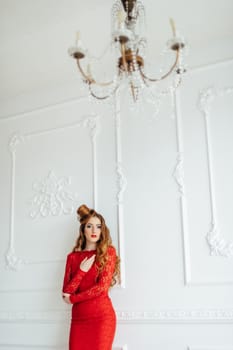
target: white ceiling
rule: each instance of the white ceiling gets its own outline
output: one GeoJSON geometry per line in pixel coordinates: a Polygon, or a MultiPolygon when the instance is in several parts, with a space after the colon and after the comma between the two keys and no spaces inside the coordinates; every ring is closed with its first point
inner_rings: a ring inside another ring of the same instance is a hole
{"type": "MultiPolygon", "coordinates": [[[[36,91],[51,88],[72,82],[76,79],[76,71],[74,63],[67,53],[68,47],[73,44],[76,31],[80,30],[82,38],[88,48],[97,56],[101,54],[110,40],[110,16],[113,0],[38,0],[0,0],[0,37],[1,41],[0,52],[1,76],[0,97],[2,101],[7,100],[36,91]]],[[[149,0],[144,0],[146,11],[147,32],[150,49],[152,55],[162,48],[170,35],[169,18],[173,17],[178,27],[187,39],[190,46],[190,55],[197,56],[199,52],[207,47],[227,40],[233,42],[233,0],[197,0],[193,1],[185,0],[165,0],[161,1],[149,0]]]]}

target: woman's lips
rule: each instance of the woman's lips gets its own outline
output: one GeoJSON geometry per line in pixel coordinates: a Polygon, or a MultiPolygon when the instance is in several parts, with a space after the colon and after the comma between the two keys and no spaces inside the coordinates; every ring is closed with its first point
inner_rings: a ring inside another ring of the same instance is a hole
{"type": "Polygon", "coordinates": [[[98,236],[94,234],[91,235],[92,238],[96,238],[98,236]]]}

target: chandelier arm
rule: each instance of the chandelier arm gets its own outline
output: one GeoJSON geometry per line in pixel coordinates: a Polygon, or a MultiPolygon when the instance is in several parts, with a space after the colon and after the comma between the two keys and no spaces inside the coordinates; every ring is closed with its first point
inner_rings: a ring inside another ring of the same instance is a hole
{"type": "Polygon", "coordinates": [[[108,95],[103,96],[101,97],[96,95],[93,91],[91,85],[93,84],[89,83],[88,82],[89,91],[91,95],[95,98],[99,100],[104,100],[110,97],[111,97],[112,94],[116,94],[115,93],[119,87],[119,84],[117,85],[116,86],[113,91],[114,92],[112,92],[108,95]]]}
{"type": "Polygon", "coordinates": [[[160,81],[164,79],[171,74],[174,69],[176,66],[178,62],[179,58],[179,49],[177,49],[176,52],[176,56],[174,64],[172,66],[167,73],[162,76],[163,77],[152,79],[154,78],[149,78],[149,77],[145,75],[141,68],[142,67],[139,67],[140,73],[143,78],[149,81],[153,82],[160,81]]]}
{"type": "Polygon", "coordinates": [[[148,88],[149,86],[148,81],[144,78],[146,77],[142,75],[142,72],[140,68],[139,71],[139,72],[142,79],[144,83],[148,88]]]}
{"type": "Polygon", "coordinates": [[[113,80],[109,82],[105,82],[105,83],[98,82],[95,80],[90,76],[85,73],[82,68],[79,61],[81,60],[77,59],[77,64],[78,68],[84,79],[88,84],[95,84],[101,86],[108,86],[112,84],[113,84],[113,80]]]}
{"type": "Polygon", "coordinates": [[[80,64],[80,60],[78,58],[76,59],[78,68],[84,79],[88,84],[92,84],[90,83],[94,82],[94,80],[90,78],[91,77],[87,75],[83,70],[80,64]]]}

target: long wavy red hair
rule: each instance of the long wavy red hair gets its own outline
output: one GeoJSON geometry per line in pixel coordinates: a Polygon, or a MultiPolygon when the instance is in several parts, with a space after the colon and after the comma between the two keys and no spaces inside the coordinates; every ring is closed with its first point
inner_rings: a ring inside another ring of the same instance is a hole
{"type": "MultiPolygon", "coordinates": [[[[100,220],[101,224],[101,232],[100,239],[97,243],[96,252],[96,260],[98,267],[98,271],[100,274],[107,262],[107,251],[108,247],[112,245],[112,241],[109,230],[102,215],[98,213],[93,209],[89,209],[84,203],[77,210],[78,217],[80,222],[79,233],[76,243],[73,249],[73,252],[78,251],[84,250],[86,246],[86,239],[84,233],[85,225],[87,224],[91,217],[96,217],[100,220]]],[[[113,275],[111,286],[115,284],[120,282],[120,260],[117,255],[115,269],[113,275]]]]}

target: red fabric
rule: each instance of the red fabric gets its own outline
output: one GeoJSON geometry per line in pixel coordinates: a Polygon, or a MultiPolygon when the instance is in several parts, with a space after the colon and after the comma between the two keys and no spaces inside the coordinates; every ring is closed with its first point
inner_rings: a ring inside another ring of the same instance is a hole
{"type": "Polygon", "coordinates": [[[116,316],[110,299],[108,295],[108,291],[111,283],[116,261],[116,253],[115,248],[110,246],[107,253],[108,259],[104,269],[98,277],[97,265],[95,263],[87,273],[83,272],[80,268],[81,261],[86,257],[90,258],[97,251],[83,251],[70,253],[67,258],[63,287],[63,292],[71,294],[70,299],[72,305],[72,316],[70,332],[69,347],[70,350],[111,350],[116,327],[116,316]]]}

